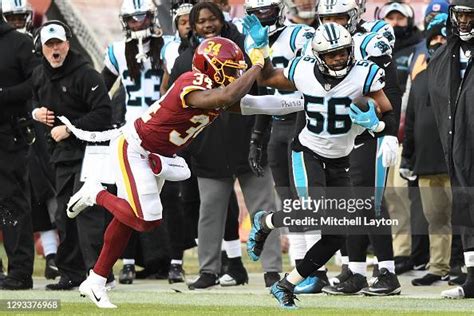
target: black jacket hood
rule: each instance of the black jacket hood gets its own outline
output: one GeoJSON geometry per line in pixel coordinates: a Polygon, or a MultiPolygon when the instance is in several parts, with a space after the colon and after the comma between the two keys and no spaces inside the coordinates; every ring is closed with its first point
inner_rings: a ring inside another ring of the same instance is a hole
{"type": "MultiPolygon", "coordinates": [[[[2,36],[7,33],[10,32],[14,31],[15,29],[12,27],[2,19],[0,19],[0,36],[2,36]]],[[[1,9],[0,12],[1,14],[1,9]]]]}

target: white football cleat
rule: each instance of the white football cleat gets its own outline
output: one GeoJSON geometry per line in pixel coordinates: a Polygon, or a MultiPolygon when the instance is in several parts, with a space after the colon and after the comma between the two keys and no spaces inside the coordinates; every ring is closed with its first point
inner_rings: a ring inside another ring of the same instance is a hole
{"type": "Polygon", "coordinates": [[[74,194],[70,199],[67,205],[67,216],[72,219],[78,215],[85,209],[96,204],[96,198],[98,193],[105,189],[102,185],[94,179],[90,178],[84,184],[79,191],[74,194]]]}
{"type": "Polygon", "coordinates": [[[117,306],[111,303],[108,296],[106,287],[91,283],[88,279],[84,280],[79,287],[80,295],[84,297],[86,296],[100,308],[117,308],[117,306]]]}
{"type": "Polygon", "coordinates": [[[446,290],[441,292],[441,296],[444,298],[455,299],[462,299],[466,296],[462,287],[457,287],[452,289],[446,290]]]}

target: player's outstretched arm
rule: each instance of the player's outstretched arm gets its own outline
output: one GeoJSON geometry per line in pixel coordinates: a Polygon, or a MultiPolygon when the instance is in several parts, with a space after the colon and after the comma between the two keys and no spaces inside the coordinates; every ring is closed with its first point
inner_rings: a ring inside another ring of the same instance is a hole
{"type": "Polygon", "coordinates": [[[269,50],[268,27],[269,26],[263,27],[258,18],[254,15],[252,15],[243,17],[243,24],[244,32],[247,36],[245,42],[245,48],[247,53],[253,62],[253,55],[263,55],[265,61],[263,70],[260,76],[257,80],[258,85],[270,87],[281,90],[292,91],[296,91],[296,88],[293,83],[286,78],[283,74],[283,70],[274,68],[269,57],[269,50]]]}
{"type": "Polygon", "coordinates": [[[203,91],[199,90],[193,91],[186,95],[186,103],[192,107],[196,108],[207,109],[227,108],[240,101],[240,99],[248,93],[260,73],[262,69],[261,63],[253,66],[248,70],[239,78],[226,86],[203,91]]]}

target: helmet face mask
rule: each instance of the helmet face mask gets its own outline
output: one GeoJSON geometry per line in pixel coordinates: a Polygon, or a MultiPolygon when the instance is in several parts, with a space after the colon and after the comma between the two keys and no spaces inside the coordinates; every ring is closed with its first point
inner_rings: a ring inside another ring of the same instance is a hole
{"type": "Polygon", "coordinates": [[[162,35],[161,27],[158,18],[157,9],[151,0],[124,0],[121,9],[119,17],[124,31],[128,40],[139,37],[147,37],[151,36],[158,37],[162,35]]]}
{"type": "Polygon", "coordinates": [[[359,20],[359,7],[355,0],[320,0],[317,9],[319,19],[320,23],[324,23],[323,20],[327,17],[343,17],[347,19],[346,25],[342,25],[349,31],[350,34],[355,34],[359,20]]]}
{"type": "Polygon", "coordinates": [[[325,75],[336,78],[343,78],[348,74],[354,63],[353,41],[350,34],[346,28],[336,23],[321,24],[316,31],[311,44],[313,53],[316,59],[317,66],[321,72],[325,75]]]}
{"type": "Polygon", "coordinates": [[[2,0],[1,3],[1,12],[2,10],[4,20],[18,31],[24,33],[32,31],[32,22],[33,12],[30,6],[26,0],[2,0]]]}
{"type": "Polygon", "coordinates": [[[238,46],[233,42],[225,38],[219,37],[215,37],[203,41],[197,48],[193,58],[193,69],[207,75],[217,85],[225,86],[239,78],[247,66],[244,60],[244,55],[238,46]]]}
{"type": "Polygon", "coordinates": [[[308,19],[315,18],[316,16],[317,0],[286,0],[284,1],[286,6],[289,10],[291,15],[300,17],[300,18],[304,19],[308,19]]]}
{"type": "Polygon", "coordinates": [[[465,6],[457,5],[452,5],[449,10],[449,14],[454,34],[458,36],[461,40],[465,41],[469,41],[474,38],[474,8],[465,6]]]}
{"type": "Polygon", "coordinates": [[[263,26],[269,26],[269,31],[271,35],[274,32],[280,27],[282,26],[284,18],[284,6],[281,0],[246,0],[245,5],[246,14],[250,15],[254,14],[259,20],[263,26]]]}

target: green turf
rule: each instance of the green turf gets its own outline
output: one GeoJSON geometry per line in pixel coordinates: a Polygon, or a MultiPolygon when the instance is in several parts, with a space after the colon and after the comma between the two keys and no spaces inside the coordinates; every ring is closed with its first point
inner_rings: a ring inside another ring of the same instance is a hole
{"type": "MultiPolygon", "coordinates": [[[[35,290],[30,291],[6,292],[2,293],[2,299],[31,299],[36,298],[49,299],[58,299],[62,302],[60,311],[53,312],[49,311],[48,314],[75,315],[105,314],[124,315],[267,315],[289,313],[278,308],[272,298],[266,294],[221,294],[209,292],[193,292],[183,293],[115,291],[110,294],[111,300],[120,307],[116,310],[98,310],[88,299],[79,297],[77,292],[48,292],[35,290]]],[[[456,301],[429,299],[414,299],[403,297],[379,298],[357,297],[331,297],[319,295],[315,296],[301,296],[298,304],[301,308],[290,313],[297,315],[397,315],[468,315],[473,313],[473,302],[468,300],[456,301]]],[[[45,314],[45,312],[41,313],[23,312],[27,314],[45,314]]]]}

